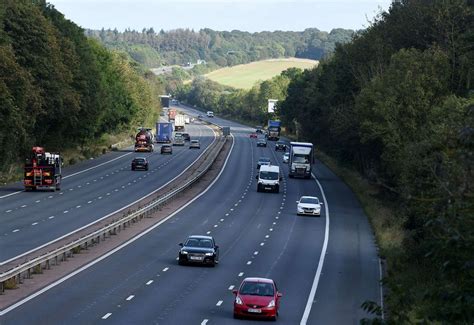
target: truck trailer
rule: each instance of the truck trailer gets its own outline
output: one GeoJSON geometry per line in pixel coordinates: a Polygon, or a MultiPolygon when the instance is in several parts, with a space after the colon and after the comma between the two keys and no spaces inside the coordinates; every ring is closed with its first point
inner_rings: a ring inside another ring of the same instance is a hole
{"type": "Polygon", "coordinates": [[[175,131],[184,131],[185,127],[185,115],[181,114],[176,114],[174,123],[174,127],[175,131]]]}
{"type": "Polygon", "coordinates": [[[160,122],[156,123],[156,142],[159,143],[171,143],[172,140],[173,124],[168,122],[160,122]]]}
{"type": "Polygon", "coordinates": [[[61,175],[62,159],[59,153],[55,153],[45,152],[43,147],[34,146],[30,155],[26,160],[24,167],[24,183],[25,191],[45,189],[54,191],[56,190],[60,190],[62,177],[61,175]]]}
{"type": "Polygon", "coordinates": [[[290,142],[289,161],[289,177],[291,178],[296,177],[311,178],[312,168],[312,163],[314,162],[313,153],[313,143],[295,142],[290,142]]]}

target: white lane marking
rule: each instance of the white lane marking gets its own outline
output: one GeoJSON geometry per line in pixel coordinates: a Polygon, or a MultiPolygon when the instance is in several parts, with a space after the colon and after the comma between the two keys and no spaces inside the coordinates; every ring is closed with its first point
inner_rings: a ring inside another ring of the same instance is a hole
{"type": "Polygon", "coordinates": [[[100,196],[98,198],[99,200],[103,198],[104,197],[100,196]]]}
{"type": "Polygon", "coordinates": [[[259,253],[260,252],[256,251],[255,250],[254,255],[258,255],[259,253]]]}
{"type": "Polygon", "coordinates": [[[214,228],[217,228],[218,227],[217,223],[215,226],[214,224],[214,228]]]}
{"type": "Polygon", "coordinates": [[[221,306],[223,302],[224,301],[220,300],[216,303],[216,306],[221,306]]]}
{"type": "Polygon", "coordinates": [[[108,313],[106,314],[101,318],[105,320],[106,319],[112,315],[112,313],[108,313]]]}
{"type": "Polygon", "coordinates": [[[222,218],[221,217],[220,222],[223,222],[225,220],[222,218]]]}
{"type": "Polygon", "coordinates": [[[48,219],[52,219],[56,217],[55,216],[52,216],[48,217],[48,219]]]}
{"type": "Polygon", "coordinates": [[[40,203],[41,201],[40,200],[36,200],[35,203],[40,203]]]}
{"type": "Polygon", "coordinates": [[[201,325],[206,325],[208,321],[208,319],[204,319],[201,323],[201,325]]]}
{"type": "Polygon", "coordinates": [[[23,208],[27,207],[27,205],[22,205],[21,208],[23,208]]]}
{"type": "Polygon", "coordinates": [[[66,210],[62,212],[64,213],[65,214],[66,214],[70,211],[66,210]]]}
{"type": "Polygon", "coordinates": [[[328,244],[329,232],[329,224],[330,220],[329,215],[329,209],[327,201],[325,195],[324,191],[320,183],[316,178],[314,174],[311,175],[315,180],[317,184],[320,189],[323,199],[324,203],[326,219],[325,235],[322,250],[321,252],[317,270],[315,275],[310,293],[307,302],[300,324],[301,325],[306,325],[309,317],[314,300],[322,270],[327,249],[328,244]]]}
{"type": "Polygon", "coordinates": [[[235,286],[234,285],[230,285],[228,289],[229,290],[233,290],[235,286]]]}
{"type": "Polygon", "coordinates": [[[32,226],[34,226],[38,224],[38,222],[34,222],[33,224],[32,222],[32,226]]]}
{"type": "Polygon", "coordinates": [[[76,208],[81,208],[81,205],[77,205],[76,208]]]}
{"type": "Polygon", "coordinates": [[[21,231],[18,229],[16,229],[11,232],[15,233],[21,231]]]}
{"type": "Polygon", "coordinates": [[[260,246],[264,246],[265,244],[266,243],[262,242],[261,241],[260,246]]]}
{"type": "Polygon", "coordinates": [[[269,231],[272,232],[273,230],[273,228],[270,228],[269,231]]]}
{"type": "Polygon", "coordinates": [[[49,195],[51,196],[48,196],[49,199],[53,198],[53,196],[49,195]]]}
{"type": "Polygon", "coordinates": [[[89,204],[90,204],[93,202],[91,201],[86,202],[89,204]]]}
{"type": "Polygon", "coordinates": [[[131,295],[125,299],[128,301],[132,300],[135,296],[133,295],[131,295]]]}
{"type": "Polygon", "coordinates": [[[148,285],[149,285],[153,283],[154,281],[155,280],[150,280],[145,284],[148,285]]]}
{"type": "Polygon", "coordinates": [[[269,238],[271,236],[267,235],[266,234],[265,238],[269,238]]]}
{"type": "MultiPolygon", "coordinates": [[[[212,183],[203,191],[176,211],[160,221],[156,224],[124,243],[95,260],[71,273],[29,296],[23,299],[3,310],[0,310],[0,316],[2,316],[31,300],[64,282],[85,270],[107,258],[113,254],[144,236],[170,219],[179,213],[211,189],[214,184],[219,180],[226,167],[234,148],[235,141],[234,140],[227,156],[222,169],[212,183]]],[[[159,189],[158,189],[151,194],[159,190],[159,189]]],[[[8,261],[2,262],[7,263],[8,261]]],[[[135,202],[131,204],[137,203],[135,202]]]]}
{"type": "Polygon", "coordinates": [[[165,272],[169,270],[169,268],[167,267],[165,268],[161,271],[165,272]]]}
{"type": "Polygon", "coordinates": [[[244,272],[241,272],[237,275],[240,277],[242,277],[244,274],[244,272]]]}
{"type": "Polygon", "coordinates": [[[207,231],[206,235],[207,234],[211,234],[211,231],[207,231]]]}
{"type": "Polygon", "coordinates": [[[226,213],[225,216],[229,216],[229,213],[226,213]]]}
{"type": "Polygon", "coordinates": [[[245,264],[250,265],[252,264],[252,261],[246,261],[248,262],[245,264]]]}
{"type": "Polygon", "coordinates": [[[10,210],[7,210],[6,213],[8,213],[12,212],[11,208],[10,210]]]}
{"type": "Polygon", "coordinates": [[[384,307],[383,290],[383,284],[382,280],[383,280],[382,266],[382,262],[380,258],[379,259],[379,266],[380,282],[379,280],[380,286],[380,306],[382,311],[382,315],[381,316],[383,321],[385,318],[384,311],[384,307]]]}

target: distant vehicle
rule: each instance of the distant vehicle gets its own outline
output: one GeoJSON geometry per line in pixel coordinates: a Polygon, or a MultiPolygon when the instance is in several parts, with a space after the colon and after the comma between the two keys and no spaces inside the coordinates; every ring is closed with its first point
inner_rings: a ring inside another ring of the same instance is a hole
{"type": "Polygon", "coordinates": [[[275,147],[275,151],[286,151],[287,146],[286,146],[285,142],[281,141],[277,141],[275,147]]]}
{"type": "Polygon", "coordinates": [[[213,118],[214,116],[214,115],[213,111],[207,111],[207,117],[213,118]]]}
{"type": "Polygon", "coordinates": [[[154,148],[153,142],[153,138],[154,138],[150,128],[143,128],[143,127],[138,129],[138,132],[135,138],[135,144],[134,148],[135,152],[153,152],[154,148]]]}
{"type": "Polygon", "coordinates": [[[176,109],[169,109],[168,112],[168,121],[170,122],[174,122],[175,120],[175,116],[176,118],[177,113],[176,109]]]}
{"type": "Polygon", "coordinates": [[[190,117],[186,115],[185,116],[185,124],[189,124],[191,121],[190,117]]]}
{"type": "Polygon", "coordinates": [[[297,215],[313,215],[320,216],[321,206],[323,203],[319,201],[320,200],[316,197],[310,196],[303,196],[298,200],[300,201],[296,201],[297,205],[297,215]]]}
{"type": "Polygon", "coordinates": [[[252,138],[258,138],[257,134],[255,133],[251,133],[249,137],[252,138]]]}
{"type": "Polygon", "coordinates": [[[290,142],[289,161],[289,178],[298,177],[311,178],[313,157],[313,143],[294,142],[290,142]]]}
{"type": "Polygon", "coordinates": [[[281,122],[278,120],[268,120],[268,124],[267,131],[268,129],[268,134],[267,136],[268,140],[274,140],[278,141],[280,137],[281,127],[281,122]]]}
{"type": "Polygon", "coordinates": [[[185,141],[190,141],[191,139],[189,133],[182,133],[182,135],[185,141]]]}
{"type": "Polygon", "coordinates": [[[175,131],[183,131],[185,128],[185,115],[181,114],[176,114],[174,123],[174,127],[175,131]]]}
{"type": "Polygon", "coordinates": [[[175,134],[173,145],[176,146],[184,146],[185,142],[184,137],[181,135],[175,134]]]}
{"type": "Polygon", "coordinates": [[[261,126],[256,126],[256,130],[255,133],[259,134],[263,134],[263,127],[261,126]]]}
{"type": "Polygon", "coordinates": [[[157,123],[156,124],[156,142],[159,143],[171,143],[172,139],[173,126],[172,123],[166,122],[159,122],[157,123]]]}
{"type": "Polygon", "coordinates": [[[264,139],[258,139],[257,142],[257,147],[267,147],[267,141],[264,139]]]}
{"type": "Polygon", "coordinates": [[[267,191],[271,191],[279,193],[280,185],[280,180],[282,179],[279,166],[266,165],[262,165],[260,168],[258,173],[256,177],[257,181],[257,192],[267,191]]]}
{"type": "Polygon", "coordinates": [[[192,140],[191,139],[189,148],[191,149],[195,148],[196,149],[200,149],[200,141],[198,140],[192,140]]]}
{"type": "Polygon", "coordinates": [[[250,317],[269,318],[273,320],[277,320],[279,314],[280,300],[282,296],[282,293],[280,293],[276,284],[272,279],[251,277],[253,278],[245,278],[240,285],[238,290],[233,290],[233,294],[235,295],[233,314],[234,318],[250,317]]]}
{"type": "Polygon", "coordinates": [[[197,117],[197,119],[202,119],[203,116],[200,114],[198,114],[197,117]]]}
{"type": "Polygon", "coordinates": [[[178,264],[183,265],[189,263],[196,263],[207,264],[213,266],[219,263],[219,247],[215,243],[214,237],[209,236],[193,235],[188,237],[184,244],[182,243],[179,244],[180,248],[178,254],[178,264]]]}
{"type": "Polygon", "coordinates": [[[161,106],[164,108],[169,108],[170,104],[170,96],[166,95],[161,95],[160,98],[161,106]]]}
{"type": "Polygon", "coordinates": [[[46,190],[60,190],[62,177],[61,172],[62,164],[62,156],[58,153],[45,152],[43,147],[33,146],[29,157],[26,160],[24,166],[24,178],[23,180],[25,191],[45,189],[46,190]]]}
{"type": "Polygon", "coordinates": [[[139,169],[145,170],[146,172],[149,168],[149,165],[147,159],[144,157],[137,157],[133,159],[131,165],[131,170],[133,171],[139,169]]]}
{"type": "Polygon", "coordinates": [[[270,158],[266,157],[260,157],[257,162],[257,169],[260,169],[261,166],[266,165],[270,165],[271,163],[270,158]]]}
{"type": "Polygon", "coordinates": [[[172,154],[172,145],[168,144],[164,144],[161,146],[160,153],[163,154],[172,154]]]}
{"type": "Polygon", "coordinates": [[[283,155],[283,163],[288,163],[289,159],[289,152],[285,152],[283,155]]]}

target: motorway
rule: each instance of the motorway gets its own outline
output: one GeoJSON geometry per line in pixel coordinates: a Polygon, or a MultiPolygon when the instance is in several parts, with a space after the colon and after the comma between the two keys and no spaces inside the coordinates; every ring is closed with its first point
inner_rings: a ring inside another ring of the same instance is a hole
{"type": "Polygon", "coordinates": [[[159,150],[159,144],[155,146],[155,153],[135,153],[132,148],[119,152],[113,152],[70,168],[65,168],[61,191],[53,192],[38,191],[34,192],[23,192],[19,183],[0,189],[0,263],[4,263],[8,260],[65,235],[72,231],[89,224],[143,197],[173,179],[195,160],[214,139],[214,133],[209,127],[197,125],[188,125],[188,132],[193,137],[198,137],[201,141],[201,150],[189,150],[187,145],[183,147],[174,147],[173,155],[160,155],[159,150]],[[145,156],[149,159],[150,168],[148,172],[130,170],[131,160],[136,156],[145,156]]]}
{"type": "MultiPolygon", "coordinates": [[[[321,186],[315,180],[288,179],[286,166],[270,141],[268,148],[257,148],[254,139],[249,138],[250,129],[215,117],[214,123],[231,126],[234,139],[234,145],[222,173],[213,185],[199,197],[169,219],[100,262],[91,265],[75,276],[58,284],[35,298],[21,304],[1,317],[0,324],[107,324],[224,324],[261,323],[253,320],[234,320],[232,316],[233,290],[246,276],[258,276],[274,278],[283,294],[278,322],[282,324],[358,324],[360,319],[367,316],[359,307],[366,299],[380,302],[379,265],[373,236],[366,218],[357,200],[347,186],[322,164],[317,163],[315,175],[321,186]],[[176,261],[178,246],[189,234],[209,234],[215,237],[221,253],[219,265],[214,268],[197,266],[179,266],[176,261]],[[267,156],[282,167],[284,178],[280,193],[256,193],[256,161],[261,156],[267,156]],[[296,217],[296,201],[302,195],[315,195],[326,201],[321,217],[296,217]]],[[[87,193],[97,196],[90,188],[87,193]]]]}

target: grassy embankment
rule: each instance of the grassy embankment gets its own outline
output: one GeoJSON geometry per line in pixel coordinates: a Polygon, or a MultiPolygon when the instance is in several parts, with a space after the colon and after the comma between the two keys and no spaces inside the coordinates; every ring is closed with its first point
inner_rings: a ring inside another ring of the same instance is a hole
{"type": "Polygon", "coordinates": [[[219,69],[204,75],[209,79],[224,85],[230,86],[235,88],[248,89],[255,85],[256,82],[266,80],[278,75],[285,70],[293,67],[303,69],[308,69],[313,67],[318,64],[318,61],[306,59],[290,58],[283,58],[281,59],[273,59],[261,61],[219,69]]]}

